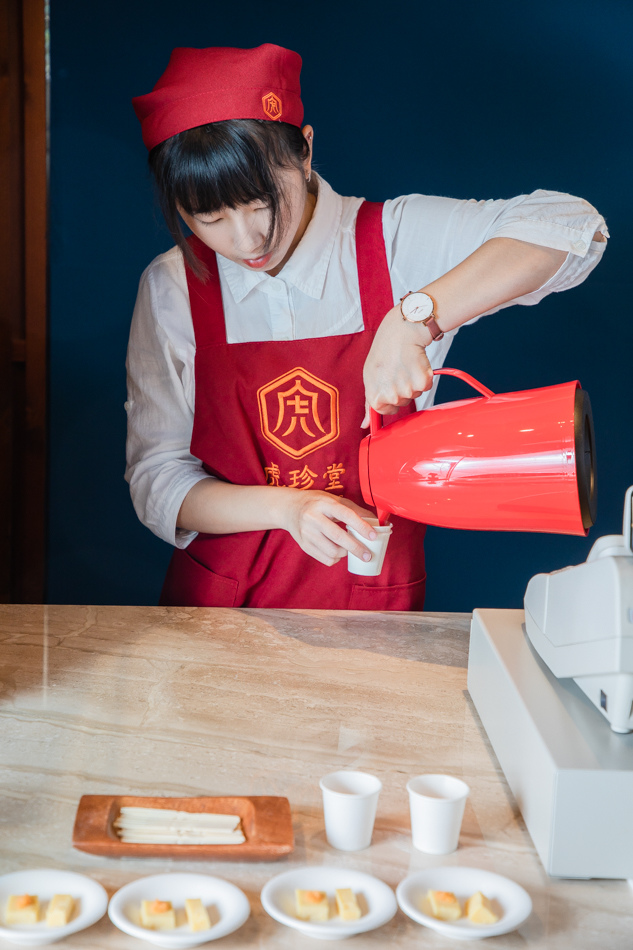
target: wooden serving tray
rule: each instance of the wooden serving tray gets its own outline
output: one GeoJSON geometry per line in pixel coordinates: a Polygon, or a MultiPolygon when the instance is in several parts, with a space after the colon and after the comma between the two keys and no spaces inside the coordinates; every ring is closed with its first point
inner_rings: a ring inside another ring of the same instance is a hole
{"type": "Polygon", "coordinates": [[[288,798],[267,796],[237,797],[196,797],[182,798],[92,795],[85,795],[80,798],[74,825],[72,843],[76,849],[107,857],[161,857],[191,859],[273,860],[294,851],[294,838],[290,806],[288,798]],[[113,826],[122,806],[132,806],[212,813],[240,815],[246,841],[241,844],[202,845],[196,844],[141,844],[125,843],[119,839],[113,826]]]}

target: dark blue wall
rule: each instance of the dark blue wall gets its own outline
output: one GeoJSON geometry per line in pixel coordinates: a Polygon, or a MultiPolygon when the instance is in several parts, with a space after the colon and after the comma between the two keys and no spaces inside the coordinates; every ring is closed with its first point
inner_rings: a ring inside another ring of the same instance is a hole
{"type": "MultiPolygon", "coordinates": [[[[151,258],[171,245],[155,208],[140,131],[130,104],[130,97],[150,91],[174,46],[255,46],[270,41],[298,50],[304,58],[302,86],[307,120],[315,127],[316,166],[339,192],[379,200],[415,191],[467,198],[507,197],[541,187],[583,195],[605,214],[613,239],[602,264],[581,288],[549,298],[537,308],[512,308],[460,333],[447,362],[473,374],[495,391],[529,388],[579,378],[593,401],[599,468],[599,515],[589,538],[428,530],[428,610],[470,610],[475,606],[519,606],[530,575],[582,560],[597,535],[619,531],[624,490],[633,481],[631,272],[633,193],[631,185],[633,5],[616,0],[532,0],[528,5],[496,1],[431,3],[287,3],[131,0],[90,5],[83,0],[53,0],[51,18],[52,65],[51,280],[51,457],[48,598],[50,602],[155,604],[171,549],[137,522],[123,477],[125,432],[125,355],[127,332],[140,274],[151,258]]],[[[458,382],[444,379],[441,399],[465,395],[458,382]]]]}

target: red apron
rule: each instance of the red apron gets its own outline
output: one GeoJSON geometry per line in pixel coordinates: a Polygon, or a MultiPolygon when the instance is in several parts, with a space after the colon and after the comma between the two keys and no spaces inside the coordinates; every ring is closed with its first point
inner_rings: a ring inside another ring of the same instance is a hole
{"type": "MultiPolygon", "coordinates": [[[[269,485],[322,490],[348,498],[366,508],[359,485],[358,455],[364,406],[363,366],[377,328],[394,303],[382,232],[382,204],[362,203],[356,222],[356,250],[364,329],[356,333],[314,339],[227,344],[222,297],[215,253],[193,236],[191,245],[211,275],[205,284],[186,268],[196,346],[195,369],[195,408],[191,453],[202,461],[208,474],[237,485],[269,485]]],[[[346,557],[329,568],[303,552],[287,531],[280,529],[219,535],[199,534],[186,549],[175,549],[160,598],[163,605],[191,606],[390,610],[422,610],[425,586],[423,539],[426,526],[393,516],[393,529],[381,575],[368,577],[348,573],[346,557]]]]}

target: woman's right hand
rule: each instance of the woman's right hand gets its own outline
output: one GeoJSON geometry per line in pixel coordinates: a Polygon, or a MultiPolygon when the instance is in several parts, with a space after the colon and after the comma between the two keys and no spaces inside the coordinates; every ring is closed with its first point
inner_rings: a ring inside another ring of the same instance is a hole
{"type": "Polygon", "coordinates": [[[288,493],[285,508],[286,519],[283,525],[303,551],[326,566],[331,566],[339,562],[349,552],[366,561],[371,560],[371,552],[359,541],[337,522],[350,526],[365,538],[373,540],[376,536],[374,528],[363,519],[368,517],[375,518],[375,513],[362,508],[346,498],[331,495],[325,491],[290,489],[281,489],[288,493]]]}

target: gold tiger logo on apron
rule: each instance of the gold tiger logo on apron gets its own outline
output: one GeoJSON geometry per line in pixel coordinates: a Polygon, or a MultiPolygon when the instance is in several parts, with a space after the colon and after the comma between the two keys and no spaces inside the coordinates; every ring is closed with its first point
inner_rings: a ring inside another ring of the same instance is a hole
{"type": "Polygon", "coordinates": [[[257,394],[262,434],[271,443],[293,458],[301,458],[336,440],[339,435],[339,390],[300,367],[296,368],[261,387],[257,394]]]}

